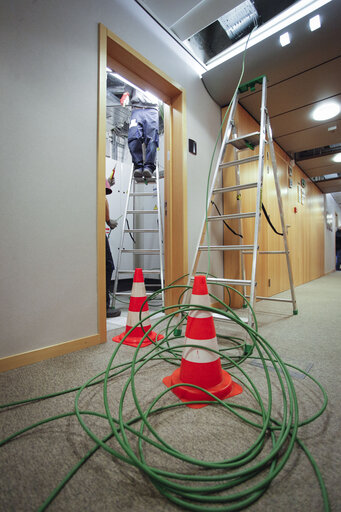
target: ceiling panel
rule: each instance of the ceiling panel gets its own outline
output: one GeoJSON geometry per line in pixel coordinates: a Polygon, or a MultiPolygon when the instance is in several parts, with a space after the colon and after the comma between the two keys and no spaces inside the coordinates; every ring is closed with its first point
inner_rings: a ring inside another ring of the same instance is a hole
{"type": "Polygon", "coordinates": [[[298,132],[294,132],[279,137],[275,137],[275,139],[282,148],[289,154],[323,146],[328,146],[332,144],[338,144],[340,141],[340,134],[337,132],[328,132],[327,128],[323,125],[314,127],[298,132]]]}
{"type": "MultiPolygon", "coordinates": [[[[323,99],[340,94],[341,72],[341,56],[338,57],[307,70],[274,85],[269,84],[267,92],[267,103],[272,122],[277,115],[290,110],[298,109],[302,106],[314,103],[323,99]]],[[[256,102],[259,106],[260,98],[260,92],[242,95],[241,104],[254,116],[259,114],[254,111],[256,102]]]]}
{"type": "MultiPolygon", "coordinates": [[[[341,173],[341,163],[335,163],[333,160],[333,154],[329,154],[331,155],[326,155],[324,156],[306,159],[298,162],[300,166],[303,170],[310,169],[311,171],[319,169],[323,167],[337,169],[335,168],[339,168],[341,173]]],[[[332,172],[336,172],[335,170],[332,172]]]]}
{"type": "MultiPolygon", "coordinates": [[[[341,135],[338,128],[340,126],[341,118],[341,94],[333,98],[340,106],[340,115],[328,121],[321,122],[312,120],[312,112],[315,106],[315,105],[302,106],[301,108],[287,112],[271,118],[271,124],[273,131],[274,138],[280,137],[289,133],[297,133],[303,131],[320,127],[322,131],[326,131],[328,135],[331,135],[331,141],[334,134],[336,138],[341,139],[341,135]],[[336,129],[332,131],[328,131],[328,129],[333,129],[336,125],[336,129]]],[[[304,149],[312,149],[307,147],[304,149]]]]}
{"type": "Polygon", "coordinates": [[[318,182],[318,186],[320,190],[324,193],[328,193],[339,192],[341,189],[341,178],[336,178],[338,179],[332,179],[318,182]]]}
{"type": "Polygon", "coordinates": [[[199,31],[212,23],[224,14],[242,2],[239,0],[207,0],[203,2],[197,2],[195,8],[176,23],[171,28],[182,41],[184,41],[199,31]]]}
{"type": "Polygon", "coordinates": [[[198,0],[190,0],[172,1],[171,9],[168,1],[152,0],[141,0],[136,1],[150,13],[155,16],[164,24],[169,27],[175,23],[188,13],[188,12],[198,4],[198,0]]]}

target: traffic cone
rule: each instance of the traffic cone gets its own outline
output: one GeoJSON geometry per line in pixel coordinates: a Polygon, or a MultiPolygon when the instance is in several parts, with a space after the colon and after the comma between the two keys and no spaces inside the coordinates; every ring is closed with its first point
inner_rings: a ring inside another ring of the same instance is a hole
{"type": "MultiPolygon", "coordinates": [[[[188,316],[185,337],[185,343],[198,345],[203,348],[190,347],[184,347],[180,368],[176,369],[171,375],[164,378],[163,383],[168,387],[177,384],[183,384],[172,389],[172,392],[184,402],[196,400],[214,401],[214,399],[203,391],[193,387],[184,386],[187,383],[199,386],[207,390],[215,396],[222,400],[240,394],[243,390],[241,386],[232,380],[231,376],[222,368],[219,354],[205,349],[209,348],[219,351],[212,313],[204,310],[191,310],[188,316]]],[[[196,305],[209,306],[209,297],[205,275],[195,276],[191,299],[191,304],[196,305]]],[[[187,407],[200,408],[209,404],[192,404],[187,407]]]]}
{"type": "MultiPolygon", "coordinates": [[[[132,290],[128,311],[126,328],[124,332],[112,338],[113,341],[119,343],[129,330],[140,321],[140,313],[143,302],[144,303],[141,314],[141,320],[142,320],[149,315],[149,310],[148,303],[143,301],[147,299],[145,288],[143,273],[141,268],[136,268],[134,274],[132,290]]],[[[123,344],[137,347],[145,333],[151,326],[150,320],[148,319],[138,326],[133,329],[133,330],[126,338],[123,342],[123,344]]],[[[150,331],[147,338],[146,337],[141,345],[143,347],[150,345],[153,341],[161,340],[163,336],[152,331],[150,331]]]]}

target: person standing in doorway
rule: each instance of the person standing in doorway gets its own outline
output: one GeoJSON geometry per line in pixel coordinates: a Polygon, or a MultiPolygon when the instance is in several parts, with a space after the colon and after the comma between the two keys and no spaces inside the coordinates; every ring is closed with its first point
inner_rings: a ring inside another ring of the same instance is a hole
{"type": "Polygon", "coordinates": [[[335,235],[335,239],[336,257],[336,269],[337,271],[341,270],[341,226],[339,226],[336,231],[335,235]]]}
{"type": "MultiPolygon", "coordinates": [[[[110,307],[110,289],[112,273],[115,268],[109,243],[107,236],[105,234],[106,246],[106,315],[108,318],[120,316],[121,310],[114,308],[110,307]]],[[[110,214],[108,201],[106,198],[105,213],[106,219],[106,223],[111,229],[115,229],[119,223],[115,220],[110,219],[110,214]]],[[[112,191],[109,182],[106,179],[106,195],[112,194],[112,191]]],[[[114,184],[115,182],[114,178],[112,177],[111,183],[114,184]]]]}
{"type": "Polygon", "coordinates": [[[123,106],[127,106],[130,100],[132,110],[128,135],[128,144],[134,166],[134,178],[144,178],[148,179],[152,178],[155,170],[156,153],[159,145],[159,127],[158,100],[151,93],[140,90],[127,85],[120,101],[123,106]],[[143,142],[145,145],[145,157],[143,157],[143,142]]]}

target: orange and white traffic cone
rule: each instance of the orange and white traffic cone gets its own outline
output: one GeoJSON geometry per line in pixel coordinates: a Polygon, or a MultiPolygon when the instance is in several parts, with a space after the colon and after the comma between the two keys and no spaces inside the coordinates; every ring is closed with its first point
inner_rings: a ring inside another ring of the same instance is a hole
{"type": "MultiPolygon", "coordinates": [[[[185,337],[185,344],[195,344],[200,348],[188,346],[184,348],[180,368],[176,369],[173,374],[164,378],[163,383],[168,387],[177,384],[182,384],[171,391],[184,402],[191,401],[215,401],[212,397],[200,389],[186,386],[185,384],[193,384],[203,388],[222,400],[242,393],[243,389],[238,383],[234,382],[229,374],[222,368],[219,354],[208,349],[219,351],[212,313],[204,310],[191,310],[188,316],[185,337]]],[[[191,299],[191,305],[209,306],[209,297],[205,275],[195,276],[191,299]]],[[[187,407],[200,408],[208,404],[192,404],[187,407]]]]}
{"type": "MultiPolygon", "coordinates": [[[[149,315],[149,310],[148,303],[143,301],[147,299],[145,288],[143,273],[141,268],[136,268],[134,274],[132,290],[128,311],[126,327],[124,332],[112,338],[113,341],[119,343],[129,330],[140,321],[140,310],[141,312],[141,320],[142,320],[149,315]]],[[[135,347],[137,347],[145,333],[152,327],[149,319],[142,322],[142,325],[136,326],[133,330],[125,339],[122,344],[129,345],[135,347]]],[[[150,331],[148,335],[141,344],[141,348],[147,346],[158,340],[163,339],[163,336],[152,331],[150,331]]]]}

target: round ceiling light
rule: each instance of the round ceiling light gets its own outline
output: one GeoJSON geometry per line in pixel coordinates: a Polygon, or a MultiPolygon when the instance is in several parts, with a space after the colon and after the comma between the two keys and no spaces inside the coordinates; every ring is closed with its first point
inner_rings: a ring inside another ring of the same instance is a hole
{"type": "Polygon", "coordinates": [[[341,153],[337,153],[333,158],[333,161],[336,162],[341,162],[341,153]]]}
{"type": "Polygon", "coordinates": [[[319,105],[313,112],[313,119],[317,121],[321,121],[333,118],[334,117],[339,114],[340,110],[340,106],[338,103],[334,102],[328,102],[321,105],[319,105]]]}

